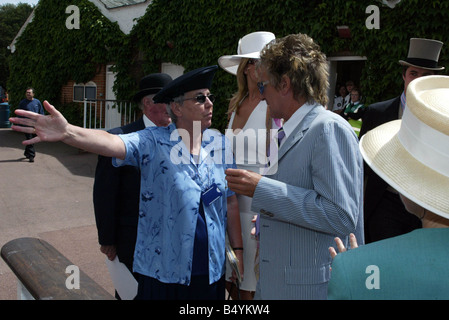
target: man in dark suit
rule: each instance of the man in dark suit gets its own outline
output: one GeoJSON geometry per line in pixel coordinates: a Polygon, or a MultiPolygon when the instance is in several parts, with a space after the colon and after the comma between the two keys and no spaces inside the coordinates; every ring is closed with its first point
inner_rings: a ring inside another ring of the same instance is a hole
{"type": "MultiPolygon", "coordinates": [[[[110,157],[99,156],[95,176],[93,196],[95,215],[101,252],[111,260],[118,256],[119,261],[124,263],[132,273],[134,249],[136,241],[139,206],[140,184],[140,169],[132,166],[114,167],[110,157]]],[[[165,104],[154,104],[153,96],[172,80],[168,74],[156,73],[144,77],[140,82],[140,90],[132,99],[139,104],[144,116],[132,123],[118,128],[112,129],[108,132],[115,134],[125,134],[145,129],[150,126],[166,126],[172,122],[167,112],[165,104]]]]}
{"type": "MultiPolygon", "coordinates": [[[[421,221],[415,216],[411,215],[406,211],[402,202],[396,190],[390,186],[367,166],[365,166],[365,190],[364,207],[365,229],[365,242],[368,243],[400,235],[422,227],[421,221]]],[[[364,114],[363,121],[360,133],[360,138],[368,131],[384,123],[397,119],[401,119],[404,108],[406,108],[406,93],[407,87],[411,81],[422,76],[432,75],[445,68],[438,66],[438,60],[443,43],[439,41],[435,40],[416,38],[411,38],[410,43],[409,50],[407,59],[398,61],[403,67],[402,75],[404,82],[404,92],[399,96],[389,100],[375,103],[367,107],[364,114]]]]}

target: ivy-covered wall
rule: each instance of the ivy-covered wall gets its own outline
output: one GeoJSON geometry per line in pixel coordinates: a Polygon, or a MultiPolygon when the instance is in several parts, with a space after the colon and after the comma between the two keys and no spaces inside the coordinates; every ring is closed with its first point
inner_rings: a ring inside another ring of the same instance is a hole
{"type": "Polygon", "coordinates": [[[11,74],[8,84],[12,108],[16,107],[19,101],[23,99],[26,87],[31,86],[36,89],[36,97],[42,100],[48,100],[57,105],[59,101],[62,86],[70,80],[78,82],[86,82],[92,79],[100,65],[116,59],[117,52],[123,45],[125,36],[120,30],[117,24],[111,22],[101,14],[97,7],[87,0],[40,0],[35,12],[34,19],[27,27],[16,43],[16,51],[10,58],[10,66],[11,74]],[[65,13],[68,5],[77,5],[80,11],[80,29],[68,29],[65,22],[70,15],[65,13]]]}
{"type": "MultiPolygon", "coordinates": [[[[187,71],[200,67],[215,64],[221,55],[235,54],[238,39],[248,33],[261,30],[270,31],[279,37],[298,32],[305,33],[314,38],[328,56],[345,51],[355,55],[367,57],[360,84],[368,103],[393,97],[400,94],[403,84],[398,60],[406,57],[411,36],[437,39],[445,42],[440,57],[440,65],[447,65],[449,58],[448,37],[449,1],[427,0],[402,0],[393,10],[376,0],[328,0],[324,1],[290,0],[153,0],[130,34],[124,37],[116,24],[109,23],[88,0],[40,0],[35,19],[27,28],[17,45],[17,51],[11,62],[12,77],[9,86],[15,99],[23,94],[23,88],[31,84],[39,91],[39,97],[50,100],[57,99],[61,86],[70,78],[83,83],[91,78],[98,63],[116,61],[117,80],[114,87],[118,99],[129,99],[137,90],[139,78],[145,74],[160,71],[160,62],[170,62],[184,66],[187,71]],[[78,5],[81,11],[81,30],[66,30],[65,25],[65,9],[69,4],[78,5]],[[379,9],[380,29],[368,29],[365,22],[370,15],[365,9],[370,5],[376,5],[379,9]],[[339,39],[336,27],[340,25],[348,25],[351,31],[351,39],[339,39]]],[[[227,120],[225,115],[229,99],[236,88],[235,77],[220,69],[215,76],[212,91],[219,97],[214,105],[214,127],[221,129],[225,127],[227,120]]]]}
{"type": "Polygon", "coordinates": [[[9,66],[6,59],[12,54],[8,48],[8,47],[34,8],[27,3],[21,3],[17,5],[10,4],[0,5],[0,86],[6,89],[7,80],[9,77],[9,66]]]}
{"type": "MultiPolygon", "coordinates": [[[[279,36],[300,32],[310,33],[312,25],[308,22],[318,15],[316,4],[321,1],[297,1],[285,0],[281,1],[237,0],[232,1],[218,0],[194,0],[186,1],[174,0],[170,1],[156,0],[148,8],[146,13],[139,21],[130,34],[138,42],[134,45],[143,52],[144,62],[142,69],[143,73],[159,72],[160,62],[169,62],[184,66],[186,71],[205,66],[217,64],[217,60],[221,55],[236,54],[238,40],[244,35],[251,32],[262,30],[271,31],[279,36]],[[303,12],[308,12],[306,19],[303,12]]],[[[236,78],[221,69],[215,74],[212,90],[217,97],[214,107],[213,127],[223,130],[227,123],[226,111],[228,107],[230,97],[236,90],[236,78]]],[[[117,75],[119,81],[123,75],[117,75]]]]}
{"type": "MultiPolygon", "coordinates": [[[[170,62],[182,65],[188,70],[217,63],[218,56],[236,53],[238,39],[248,33],[260,30],[270,31],[279,37],[294,33],[305,33],[313,37],[327,55],[332,55],[343,51],[350,52],[354,55],[367,57],[360,84],[367,103],[398,96],[403,88],[401,69],[397,61],[406,58],[410,37],[422,37],[436,39],[445,42],[440,58],[440,65],[447,64],[449,56],[448,26],[449,16],[449,1],[440,1],[404,0],[392,9],[375,0],[334,0],[330,1],[286,0],[273,1],[263,0],[154,0],[132,31],[133,44],[143,52],[145,60],[141,73],[159,72],[160,62],[170,62]],[[366,21],[372,14],[365,11],[368,5],[376,5],[379,9],[380,29],[367,29],[366,21]],[[351,39],[338,38],[337,25],[348,25],[351,31],[351,39]]],[[[225,127],[227,120],[225,116],[229,98],[236,89],[235,77],[220,69],[215,76],[212,90],[219,96],[214,105],[214,127],[221,129],[225,127]]],[[[121,96],[132,93],[132,88],[118,87],[121,96]]],[[[125,79],[128,75],[119,73],[118,79],[125,79]]]]}

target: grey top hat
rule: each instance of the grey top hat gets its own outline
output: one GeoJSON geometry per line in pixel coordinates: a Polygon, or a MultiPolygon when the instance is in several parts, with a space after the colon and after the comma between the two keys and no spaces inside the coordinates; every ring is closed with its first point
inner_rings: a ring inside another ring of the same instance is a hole
{"type": "Polygon", "coordinates": [[[437,40],[418,38],[411,38],[410,41],[408,56],[405,60],[399,60],[399,64],[406,66],[413,66],[418,67],[424,69],[436,71],[445,69],[441,66],[438,66],[438,62],[441,49],[443,45],[443,42],[437,40]]]}

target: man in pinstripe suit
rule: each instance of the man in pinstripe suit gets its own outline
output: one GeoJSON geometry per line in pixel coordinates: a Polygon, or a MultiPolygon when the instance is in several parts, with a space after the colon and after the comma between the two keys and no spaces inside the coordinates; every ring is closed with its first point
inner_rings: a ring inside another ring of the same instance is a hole
{"type": "Polygon", "coordinates": [[[326,299],[331,260],[327,247],[334,245],[334,237],[339,234],[347,244],[349,233],[353,232],[363,243],[363,161],[358,149],[358,139],[348,122],[323,107],[327,103],[328,75],[326,57],[308,35],[298,34],[274,40],[263,49],[258,67],[260,81],[258,85],[260,92],[270,107],[272,117],[285,119],[283,129],[285,135],[278,150],[277,162],[265,177],[250,171],[234,169],[227,170],[228,186],[236,192],[253,197],[252,210],[260,213],[260,277],[256,294],[258,299],[326,299]]]}

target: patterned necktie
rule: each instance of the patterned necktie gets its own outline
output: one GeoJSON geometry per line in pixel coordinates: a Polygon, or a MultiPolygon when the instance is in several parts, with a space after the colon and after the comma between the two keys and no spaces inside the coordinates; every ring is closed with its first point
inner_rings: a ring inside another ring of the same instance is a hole
{"type": "Polygon", "coordinates": [[[278,133],[277,137],[278,141],[278,147],[280,147],[282,140],[285,136],[285,131],[284,133],[283,127],[282,127],[278,129],[278,133]]]}

